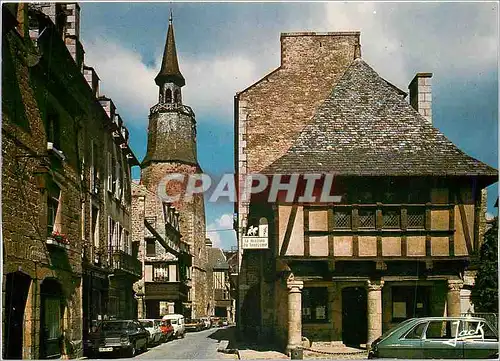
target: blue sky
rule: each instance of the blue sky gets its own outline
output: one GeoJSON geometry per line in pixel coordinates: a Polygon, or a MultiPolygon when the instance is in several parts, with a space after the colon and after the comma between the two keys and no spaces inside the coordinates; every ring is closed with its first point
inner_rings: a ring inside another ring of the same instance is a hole
{"type": "MultiPolygon", "coordinates": [[[[183,90],[184,103],[193,108],[198,124],[198,146],[199,162],[206,173],[218,175],[233,171],[233,98],[236,92],[242,90],[278,66],[280,61],[279,32],[361,30],[362,57],[384,78],[405,90],[416,72],[433,72],[433,124],[468,154],[498,168],[498,9],[496,3],[234,3],[165,3],[81,3],[81,38],[85,51],[85,64],[95,68],[101,80],[101,93],[112,98],[131,133],[131,145],[139,160],[145,156],[149,108],[157,103],[157,88],[153,80],[158,71],[167,31],[170,7],[173,11],[176,42],[180,68],[187,82],[183,90]]],[[[233,205],[228,203],[206,203],[207,225],[209,229],[232,229],[233,205]]],[[[227,248],[236,245],[234,231],[208,232],[215,244],[227,248]]],[[[489,188],[488,210],[493,213],[497,185],[489,188]]],[[[140,177],[137,169],[133,176],[140,177]]]]}

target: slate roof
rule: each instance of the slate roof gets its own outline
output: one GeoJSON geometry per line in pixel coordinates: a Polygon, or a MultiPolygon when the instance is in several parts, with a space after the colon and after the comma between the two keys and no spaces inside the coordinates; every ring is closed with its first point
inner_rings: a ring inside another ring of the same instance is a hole
{"type": "Polygon", "coordinates": [[[334,87],[332,93],[317,110],[311,122],[305,126],[289,150],[264,170],[263,174],[322,173],[332,173],[341,175],[364,176],[445,175],[468,176],[477,175],[498,177],[497,170],[467,155],[459,149],[406,102],[400,91],[383,79],[362,59],[358,57],[349,67],[334,87]]]}
{"type": "Polygon", "coordinates": [[[208,259],[209,266],[213,269],[220,270],[225,270],[229,269],[229,265],[226,260],[225,256],[222,250],[218,248],[209,248],[208,259]]]}
{"type": "Polygon", "coordinates": [[[159,87],[162,83],[169,82],[173,82],[179,86],[185,86],[185,80],[180,71],[178,61],[175,42],[173,26],[172,19],[172,15],[170,15],[167,37],[165,45],[161,68],[159,74],[155,78],[155,82],[159,87]]]}

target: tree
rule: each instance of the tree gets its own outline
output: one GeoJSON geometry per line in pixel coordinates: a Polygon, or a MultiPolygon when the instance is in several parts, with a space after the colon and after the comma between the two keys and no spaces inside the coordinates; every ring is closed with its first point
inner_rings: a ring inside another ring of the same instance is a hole
{"type": "Polygon", "coordinates": [[[480,249],[480,263],[474,286],[472,290],[471,296],[476,312],[487,312],[498,313],[498,219],[495,219],[492,228],[486,232],[483,243],[480,249]]]}

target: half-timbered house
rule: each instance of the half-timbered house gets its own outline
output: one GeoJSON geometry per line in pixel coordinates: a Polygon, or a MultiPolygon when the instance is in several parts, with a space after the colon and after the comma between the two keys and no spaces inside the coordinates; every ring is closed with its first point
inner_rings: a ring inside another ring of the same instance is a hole
{"type": "Polygon", "coordinates": [[[485,226],[484,218],[486,195],[483,188],[497,181],[497,170],[465,154],[432,125],[431,96],[431,73],[418,73],[410,84],[410,96],[379,76],[361,57],[358,33],[282,33],[282,62],[280,67],[236,96],[235,101],[237,141],[236,165],[240,187],[247,182],[244,178],[253,173],[267,176],[269,185],[265,191],[252,195],[248,203],[242,196],[237,203],[240,257],[238,320],[242,330],[267,337],[272,336],[289,351],[301,344],[303,335],[313,342],[322,341],[357,345],[370,343],[394,324],[410,317],[426,316],[461,315],[460,294],[467,268],[479,249],[485,226]],[[261,223],[264,217],[269,224],[268,249],[242,249],[241,245],[248,228],[261,223]]]}

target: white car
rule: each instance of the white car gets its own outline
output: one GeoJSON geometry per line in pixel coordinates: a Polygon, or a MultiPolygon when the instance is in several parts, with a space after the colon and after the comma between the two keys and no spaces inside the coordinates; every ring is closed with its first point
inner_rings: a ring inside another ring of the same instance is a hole
{"type": "Polygon", "coordinates": [[[204,317],[201,319],[204,324],[204,329],[208,329],[211,328],[211,323],[210,318],[206,317],[204,317]]]}
{"type": "Polygon", "coordinates": [[[160,328],[160,323],[158,320],[150,319],[138,319],[141,324],[149,333],[150,334],[148,342],[149,345],[157,344],[161,343],[162,335],[163,335],[160,328]]]}
{"type": "Polygon", "coordinates": [[[185,320],[183,315],[177,314],[169,314],[171,315],[167,315],[163,316],[162,320],[170,320],[171,323],[174,329],[174,338],[179,338],[179,337],[183,338],[185,335],[186,330],[185,329],[185,320]]]}

